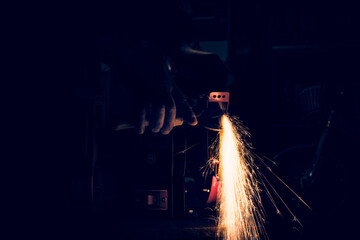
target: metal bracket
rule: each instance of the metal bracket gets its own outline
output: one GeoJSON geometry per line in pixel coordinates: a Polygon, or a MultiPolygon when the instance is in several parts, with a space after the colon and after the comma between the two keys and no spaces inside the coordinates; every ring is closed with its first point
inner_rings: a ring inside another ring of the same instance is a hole
{"type": "Polygon", "coordinates": [[[230,93],[228,92],[212,92],[209,95],[209,97],[208,101],[211,102],[225,102],[229,103],[229,99],[230,93]]]}
{"type": "Polygon", "coordinates": [[[215,102],[219,103],[220,108],[224,111],[226,109],[227,112],[229,105],[229,101],[230,93],[228,92],[211,92],[208,97],[208,103],[211,102],[215,102]],[[228,104],[225,104],[226,103],[228,104]]]}

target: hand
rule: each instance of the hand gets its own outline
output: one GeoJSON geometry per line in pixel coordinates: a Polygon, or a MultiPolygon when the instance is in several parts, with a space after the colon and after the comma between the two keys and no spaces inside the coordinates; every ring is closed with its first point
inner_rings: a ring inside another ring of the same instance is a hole
{"type": "MultiPolygon", "coordinates": [[[[187,101],[186,98],[176,97],[175,100],[172,94],[168,94],[164,95],[161,93],[157,94],[154,94],[154,96],[148,98],[148,101],[144,102],[138,106],[138,121],[136,125],[136,129],[139,134],[143,134],[147,125],[147,123],[153,132],[158,134],[159,130],[162,134],[167,135],[172,130],[175,125],[176,115],[180,119],[184,120],[188,125],[194,126],[197,124],[197,120],[196,116],[191,107],[187,101]]],[[[175,91],[179,91],[176,88],[175,91]]],[[[181,95],[180,93],[175,95],[181,95]]]]}
{"type": "Polygon", "coordinates": [[[136,97],[136,109],[137,115],[136,129],[139,134],[143,134],[146,126],[147,120],[149,121],[149,127],[152,132],[156,133],[160,132],[165,135],[170,133],[174,126],[176,117],[181,118],[190,125],[194,126],[198,123],[196,117],[184,94],[176,86],[174,82],[174,74],[172,70],[172,65],[171,60],[154,47],[144,42],[142,46],[139,50],[135,64],[137,70],[133,72],[135,73],[136,84],[139,84],[137,90],[135,85],[136,97]]]}

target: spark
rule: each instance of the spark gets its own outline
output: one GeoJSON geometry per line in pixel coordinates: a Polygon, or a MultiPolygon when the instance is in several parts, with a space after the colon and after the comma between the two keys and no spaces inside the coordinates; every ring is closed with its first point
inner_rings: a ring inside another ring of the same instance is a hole
{"type": "Polygon", "coordinates": [[[259,240],[261,235],[265,234],[264,225],[264,213],[261,201],[259,183],[257,171],[253,169],[254,166],[252,156],[249,152],[248,147],[243,138],[243,134],[247,135],[246,130],[237,125],[235,119],[230,119],[228,115],[224,114],[221,119],[221,124],[222,130],[219,134],[218,156],[220,164],[219,175],[222,184],[219,195],[219,207],[218,232],[219,236],[226,240],[259,240]]]}
{"type": "Polygon", "coordinates": [[[298,223],[301,228],[301,223],[287,205],[266,176],[261,171],[260,167],[255,164],[255,160],[277,180],[283,185],[311,211],[310,206],[278,176],[271,169],[265,162],[265,159],[277,167],[277,163],[266,157],[252,152],[253,148],[247,140],[250,136],[248,129],[244,126],[238,118],[229,116],[225,114],[221,118],[221,131],[219,131],[218,138],[213,141],[210,147],[211,158],[204,169],[204,174],[208,175],[210,171],[214,172],[220,182],[219,186],[217,199],[218,223],[218,235],[221,239],[228,240],[257,240],[263,237],[268,239],[265,229],[265,212],[262,203],[261,195],[262,190],[275,208],[277,214],[282,215],[274,197],[271,193],[272,192],[285,208],[288,213],[292,216],[292,221],[298,223]],[[217,173],[217,165],[219,166],[217,173]]]}

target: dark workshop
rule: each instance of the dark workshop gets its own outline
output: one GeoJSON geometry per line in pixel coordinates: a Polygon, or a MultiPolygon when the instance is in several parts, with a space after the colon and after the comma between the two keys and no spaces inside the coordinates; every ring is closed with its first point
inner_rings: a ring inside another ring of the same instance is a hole
{"type": "Polygon", "coordinates": [[[360,100],[360,9],[354,1],[316,1],[171,0],[121,0],[77,3],[43,3],[38,7],[16,6],[18,18],[12,22],[25,30],[22,34],[14,27],[16,37],[15,49],[27,56],[23,61],[26,67],[14,66],[13,73],[20,72],[26,79],[14,84],[21,97],[12,99],[27,109],[22,112],[12,108],[19,116],[18,132],[11,133],[15,145],[12,157],[19,153],[25,163],[15,160],[17,172],[22,175],[16,183],[26,188],[24,194],[12,186],[12,191],[17,192],[11,219],[12,233],[46,239],[157,240],[334,240],[357,239],[359,194],[360,100]]]}

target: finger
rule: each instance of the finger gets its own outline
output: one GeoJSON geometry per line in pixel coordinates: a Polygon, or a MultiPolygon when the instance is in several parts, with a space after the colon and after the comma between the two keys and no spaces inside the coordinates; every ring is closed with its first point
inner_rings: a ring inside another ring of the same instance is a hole
{"type": "Polygon", "coordinates": [[[140,108],[139,114],[137,120],[136,127],[135,127],[138,134],[143,134],[145,130],[146,122],[146,110],[145,106],[144,106],[140,108]]]}
{"type": "Polygon", "coordinates": [[[184,103],[184,121],[186,121],[189,125],[194,126],[198,124],[197,118],[195,114],[192,109],[192,108],[189,103],[186,100],[182,103],[184,103]]]}
{"type": "Polygon", "coordinates": [[[159,132],[163,125],[165,116],[165,106],[163,105],[153,105],[151,122],[150,123],[151,128],[152,132],[157,133],[159,132]]]}
{"type": "Polygon", "coordinates": [[[161,130],[161,133],[165,135],[169,134],[170,132],[173,128],[175,123],[176,113],[176,107],[174,99],[171,97],[169,97],[169,101],[168,102],[165,106],[165,115],[164,122],[163,126],[161,130]]]}

